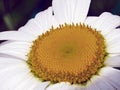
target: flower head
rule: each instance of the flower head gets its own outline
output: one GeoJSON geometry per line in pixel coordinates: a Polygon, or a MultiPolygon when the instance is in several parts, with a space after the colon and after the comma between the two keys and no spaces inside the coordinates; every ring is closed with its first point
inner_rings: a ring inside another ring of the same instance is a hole
{"type": "Polygon", "coordinates": [[[113,67],[120,67],[120,29],[116,27],[120,26],[120,17],[107,12],[102,13],[99,17],[95,16],[87,16],[91,0],[52,0],[52,6],[46,10],[37,14],[34,18],[29,20],[27,24],[22,27],[17,31],[8,31],[0,33],[0,40],[7,40],[0,45],[0,89],[3,90],[62,90],[60,89],[67,90],[83,90],[81,89],[88,90],[118,90],[120,87],[120,71],[113,67]]]}

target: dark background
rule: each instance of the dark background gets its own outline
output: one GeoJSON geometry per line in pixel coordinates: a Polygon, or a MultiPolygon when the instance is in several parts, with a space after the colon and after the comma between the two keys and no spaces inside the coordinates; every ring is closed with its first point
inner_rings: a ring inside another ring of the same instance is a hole
{"type": "MultiPolygon", "coordinates": [[[[34,17],[36,14],[37,13],[44,10],[50,6],[51,6],[51,4],[52,0],[0,0],[0,31],[12,30],[16,30],[20,27],[24,25],[29,19],[34,17]]],[[[92,0],[92,1],[89,12],[88,16],[97,16],[101,14],[102,12],[107,11],[117,15],[120,15],[120,0],[92,0]]]]}

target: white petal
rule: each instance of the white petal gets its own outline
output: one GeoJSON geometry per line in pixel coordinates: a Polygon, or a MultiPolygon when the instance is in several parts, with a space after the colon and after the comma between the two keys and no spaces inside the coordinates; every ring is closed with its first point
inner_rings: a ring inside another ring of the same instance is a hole
{"type": "Polygon", "coordinates": [[[48,90],[62,90],[60,89],[67,90],[84,90],[84,87],[83,87],[79,85],[80,86],[76,85],[72,85],[69,83],[62,82],[60,83],[59,83],[51,85],[47,88],[45,89],[48,90]]]}
{"type": "Polygon", "coordinates": [[[0,64],[8,64],[6,63],[11,64],[18,64],[23,63],[23,61],[19,59],[14,58],[10,58],[9,56],[9,58],[5,57],[0,57],[0,64]]]}
{"type": "Polygon", "coordinates": [[[26,62],[21,61],[16,59],[12,59],[12,58],[10,58],[10,61],[8,61],[9,59],[6,58],[0,58],[0,59],[2,59],[6,61],[3,61],[1,60],[1,63],[0,63],[0,75],[2,75],[8,71],[12,70],[17,68],[21,68],[22,66],[23,68],[25,67],[26,68],[28,67],[28,65],[26,65],[26,62]],[[15,61],[15,62],[12,62],[15,61]],[[11,61],[11,62],[10,62],[11,61]]]}
{"type": "Polygon", "coordinates": [[[40,35],[48,30],[53,26],[56,26],[56,22],[52,14],[52,9],[50,6],[48,9],[39,13],[35,16],[35,18],[29,20],[26,25],[20,28],[19,31],[25,32],[26,33],[30,33],[34,35],[34,37],[35,35],[37,39],[38,35],[40,35]]]}
{"type": "Polygon", "coordinates": [[[47,86],[51,83],[49,82],[42,82],[42,83],[38,85],[33,89],[36,90],[46,90],[47,86]]]}
{"type": "Polygon", "coordinates": [[[112,57],[120,55],[120,54],[113,53],[109,53],[109,57],[112,57]]]}
{"type": "Polygon", "coordinates": [[[105,12],[103,13],[99,16],[99,18],[93,26],[99,31],[101,31],[102,34],[105,35],[107,34],[114,29],[120,25],[120,17],[116,15],[112,15],[111,13],[105,12]]]}
{"type": "Polygon", "coordinates": [[[4,41],[6,42],[2,42],[0,45],[1,46],[7,45],[10,44],[15,44],[20,45],[18,44],[23,45],[28,45],[29,46],[33,43],[21,41],[4,41]]]}
{"type": "MultiPolygon", "coordinates": [[[[34,89],[30,87],[32,86],[33,88],[32,82],[31,82],[33,78],[34,77],[30,77],[28,74],[26,75],[19,81],[18,85],[17,85],[12,89],[17,90],[29,90],[27,89],[31,90],[34,89]]],[[[39,83],[33,82],[37,85],[39,83]]]]}
{"type": "MultiPolygon", "coordinates": [[[[0,90],[4,90],[2,89],[1,88],[6,88],[6,87],[9,88],[7,87],[14,85],[12,84],[16,84],[17,83],[13,83],[17,81],[16,78],[17,77],[19,76],[18,80],[19,79],[21,75],[22,77],[24,74],[29,72],[31,70],[28,69],[28,65],[27,67],[24,63],[20,64],[14,64],[11,66],[7,66],[5,63],[6,66],[3,66],[6,68],[7,67],[7,70],[4,69],[4,71],[0,71],[0,85],[3,87],[0,87],[0,89],[0,90]],[[8,83],[10,84],[7,84],[8,83]]],[[[1,65],[0,64],[0,66],[1,66],[1,65]]]]}
{"type": "Polygon", "coordinates": [[[16,41],[12,41],[14,42],[5,43],[5,42],[2,44],[0,44],[0,51],[5,49],[9,49],[10,48],[11,49],[18,48],[22,50],[23,48],[23,52],[25,50],[29,50],[29,49],[32,45],[32,43],[24,42],[22,42],[18,41],[20,42],[16,41]]]}
{"type": "Polygon", "coordinates": [[[14,56],[22,59],[26,59],[28,57],[26,55],[29,53],[31,45],[33,44],[31,43],[26,42],[22,42],[18,41],[20,42],[16,41],[12,41],[8,43],[8,42],[9,41],[5,42],[4,43],[0,45],[0,53],[4,53],[5,54],[14,56]]]}
{"type": "Polygon", "coordinates": [[[114,53],[118,54],[119,53],[120,55],[120,46],[116,45],[113,47],[108,49],[108,53],[114,53]]]}
{"type": "MultiPolygon", "coordinates": [[[[95,83],[93,81],[89,80],[87,85],[86,86],[85,90],[99,90],[99,89],[95,83]]],[[[91,79],[93,79],[92,77],[91,79]]]]}
{"type": "MultiPolygon", "coordinates": [[[[28,65],[24,64],[19,65],[21,64],[16,65],[18,64],[15,65],[12,65],[12,69],[10,66],[6,66],[8,67],[8,70],[3,69],[5,70],[4,71],[0,71],[0,86],[1,84],[0,90],[34,90],[35,87],[41,83],[41,81],[37,81],[39,80],[32,76],[28,67],[28,65]]],[[[5,65],[4,67],[6,67],[5,65]]]]}
{"type": "Polygon", "coordinates": [[[19,49],[12,49],[13,51],[8,50],[0,51],[0,54],[5,54],[7,57],[9,55],[10,56],[21,59],[26,60],[27,60],[28,56],[27,57],[27,53],[23,52],[19,49]]]}
{"type": "Polygon", "coordinates": [[[52,4],[54,13],[54,15],[57,20],[60,24],[69,23],[73,23],[71,22],[76,23],[84,22],[85,19],[87,15],[89,7],[91,0],[53,0],[52,4]]]}
{"type": "Polygon", "coordinates": [[[105,67],[104,69],[103,67],[99,73],[100,76],[104,78],[102,79],[104,79],[116,89],[114,90],[119,90],[120,88],[120,71],[116,69],[109,67],[105,67]]]}
{"type": "Polygon", "coordinates": [[[108,53],[117,53],[115,54],[120,53],[120,29],[115,29],[110,32],[110,33],[105,36],[106,41],[107,45],[107,49],[108,53]]]}
{"type": "Polygon", "coordinates": [[[0,40],[13,40],[17,41],[15,40],[22,41],[32,42],[35,38],[34,36],[30,35],[27,33],[25,33],[17,31],[3,31],[5,32],[0,32],[0,40]]]}
{"type": "Polygon", "coordinates": [[[95,28],[94,25],[98,19],[98,17],[94,16],[88,16],[86,19],[85,24],[92,27],[93,28],[95,28]]]}
{"type": "Polygon", "coordinates": [[[47,30],[48,32],[50,28],[51,30],[52,26],[54,27],[58,27],[59,24],[57,23],[53,15],[52,16],[53,10],[52,12],[52,7],[49,7],[47,10],[41,13],[38,13],[35,17],[36,24],[39,26],[42,31],[39,32],[40,34],[46,32],[47,30]]]}
{"type": "Polygon", "coordinates": [[[0,90],[34,90],[34,88],[36,88],[39,84],[40,86],[41,81],[39,80],[35,77],[34,78],[31,72],[30,73],[30,68],[28,66],[26,62],[12,58],[10,58],[0,57],[0,85],[2,85],[2,87],[0,87],[0,90]]]}
{"type": "Polygon", "coordinates": [[[116,40],[120,40],[120,29],[115,29],[113,30],[106,35],[105,37],[108,44],[116,43],[116,40]]]}
{"type": "Polygon", "coordinates": [[[105,63],[104,61],[105,65],[113,67],[120,67],[120,55],[112,57],[111,57],[106,60],[105,59],[105,63]]]}
{"type": "MultiPolygon", "coordinates": [[[[2,87],[0,88],[5,88],[5,89],[8,88],[12,90],[16,90],[14,88],[18,86],[19,86],[19,82],[21,82],[21,81],[25,76],[25,78],[29,78],[30,77],[26,77],[27,72],[18,72],[20,73],[16,73],[16,74],[9,77],[9,76],[4,79],[4,81],[6,82],[2,83],[2,87]],[[9,78],[9,79],[8,80],[8,78],[9,78]]],[[[3,90],[3,89],[2,89],[2,90],[3,90]]]]}
{"type": "Polygon", "coordinates": [[[28,74],[23,78],[22,79],[16,87],[14,87],[14,90],[36,90],[33,88],[35,88],[42,83],[39,79],[39,82],[38,79],[35,77],[29,74],[28,74]]]}
{"type": "Polygon", "coordinates": [[[111,83],[110,85],[107,81],[103,80],[105,79],[100,76],[94,76],[91,80],[90,84],[87,88],[87,90],[115,90],[115,89],[112,85],[111,87],[111,83]]]}
{"type": "Polygon", "coordinates": [[[20,82],[19,81],[19,86],[18,84],[15,88],[14,86],[15,90],[26,90],[30,87],[31,83],[32,82],[30,82],[33,77],[32,77],[28,74],[26,74],[25,77],[24,76],[20,82]]]}
{"type": "Polygon", "coordinates": [[[25,60],[27,60],[28,57],[27,54],[28,53],[20,52],[19,48],[18,50],[14,49],[14,51],[4,50],[5,51],[0,51],[0,54],[4,54],[4,55],[13,57],[25,60]],[[16,52],[17,51],[19,52],[16,52]]]}
{"type": "Polygon", "coordinates": [[[28,23],[18,29],[19,32],[23,32],[23,33],[29,33],[30,35],[35,36],[37,38],[37,36],[36,36],[38,34],[38,31],[37,31],[39,28],[35,26],[35,24],[31,24],[32,21],[33,19],[31,19],[27,22],[28,23]],[[31,25],[30,25],[31,24],[31,25]],[[33,26],[34,26],[34,27],[33,26]],[[35,28],[34,28],[35,27],[35,28]],[[37,28],[37,29],[36,29],[37,28]]]}
{"type": "Polygon", "coordinates": [[[7,40],[9,41],[5,41],[1,43],[0,42],[0,46],[5,45],[3,44],[8,44],[16,41],[7,40]]]}

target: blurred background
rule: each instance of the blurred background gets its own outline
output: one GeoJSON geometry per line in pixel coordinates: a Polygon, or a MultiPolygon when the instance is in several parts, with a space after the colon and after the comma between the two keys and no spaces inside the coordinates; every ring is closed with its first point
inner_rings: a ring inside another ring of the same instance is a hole
{"type": "MultiPolygon", "coordinates": [[[[37,13],[46,9],[50,6],[51,6],[51,4],[52,0],[0,0],[0,31],[12,30],[16,30],[20,27],[24,25],[29,19],[34,17],[37,13]]],[[[120,0],[92,0],[92,1],[89,12],[88,16],[97,16],[101,14],[102,12],[107,11],[117,15],[120,15],[120,0]]]]}

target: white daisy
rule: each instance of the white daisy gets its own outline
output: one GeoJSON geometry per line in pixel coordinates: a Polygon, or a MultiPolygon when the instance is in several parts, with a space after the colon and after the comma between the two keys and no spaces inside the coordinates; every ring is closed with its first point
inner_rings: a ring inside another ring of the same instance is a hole
{"type": "Polygon", "coordinates": [[[107,12],[102,13],[99,17],[95,16],[87,16],[87,15],[91,0],[52,0],[52,7],[50,7],[46,10],[37,14],[33,19],[29,20],[27,24],[19,29],[18,31],[10,31],[0,32],[0,40],[7,40],[0,45],[0,90],[120,90],[120,71],[113,67],[120,67],[120,28],[116,28],[120,25],[120,17],[107,12]]]}

